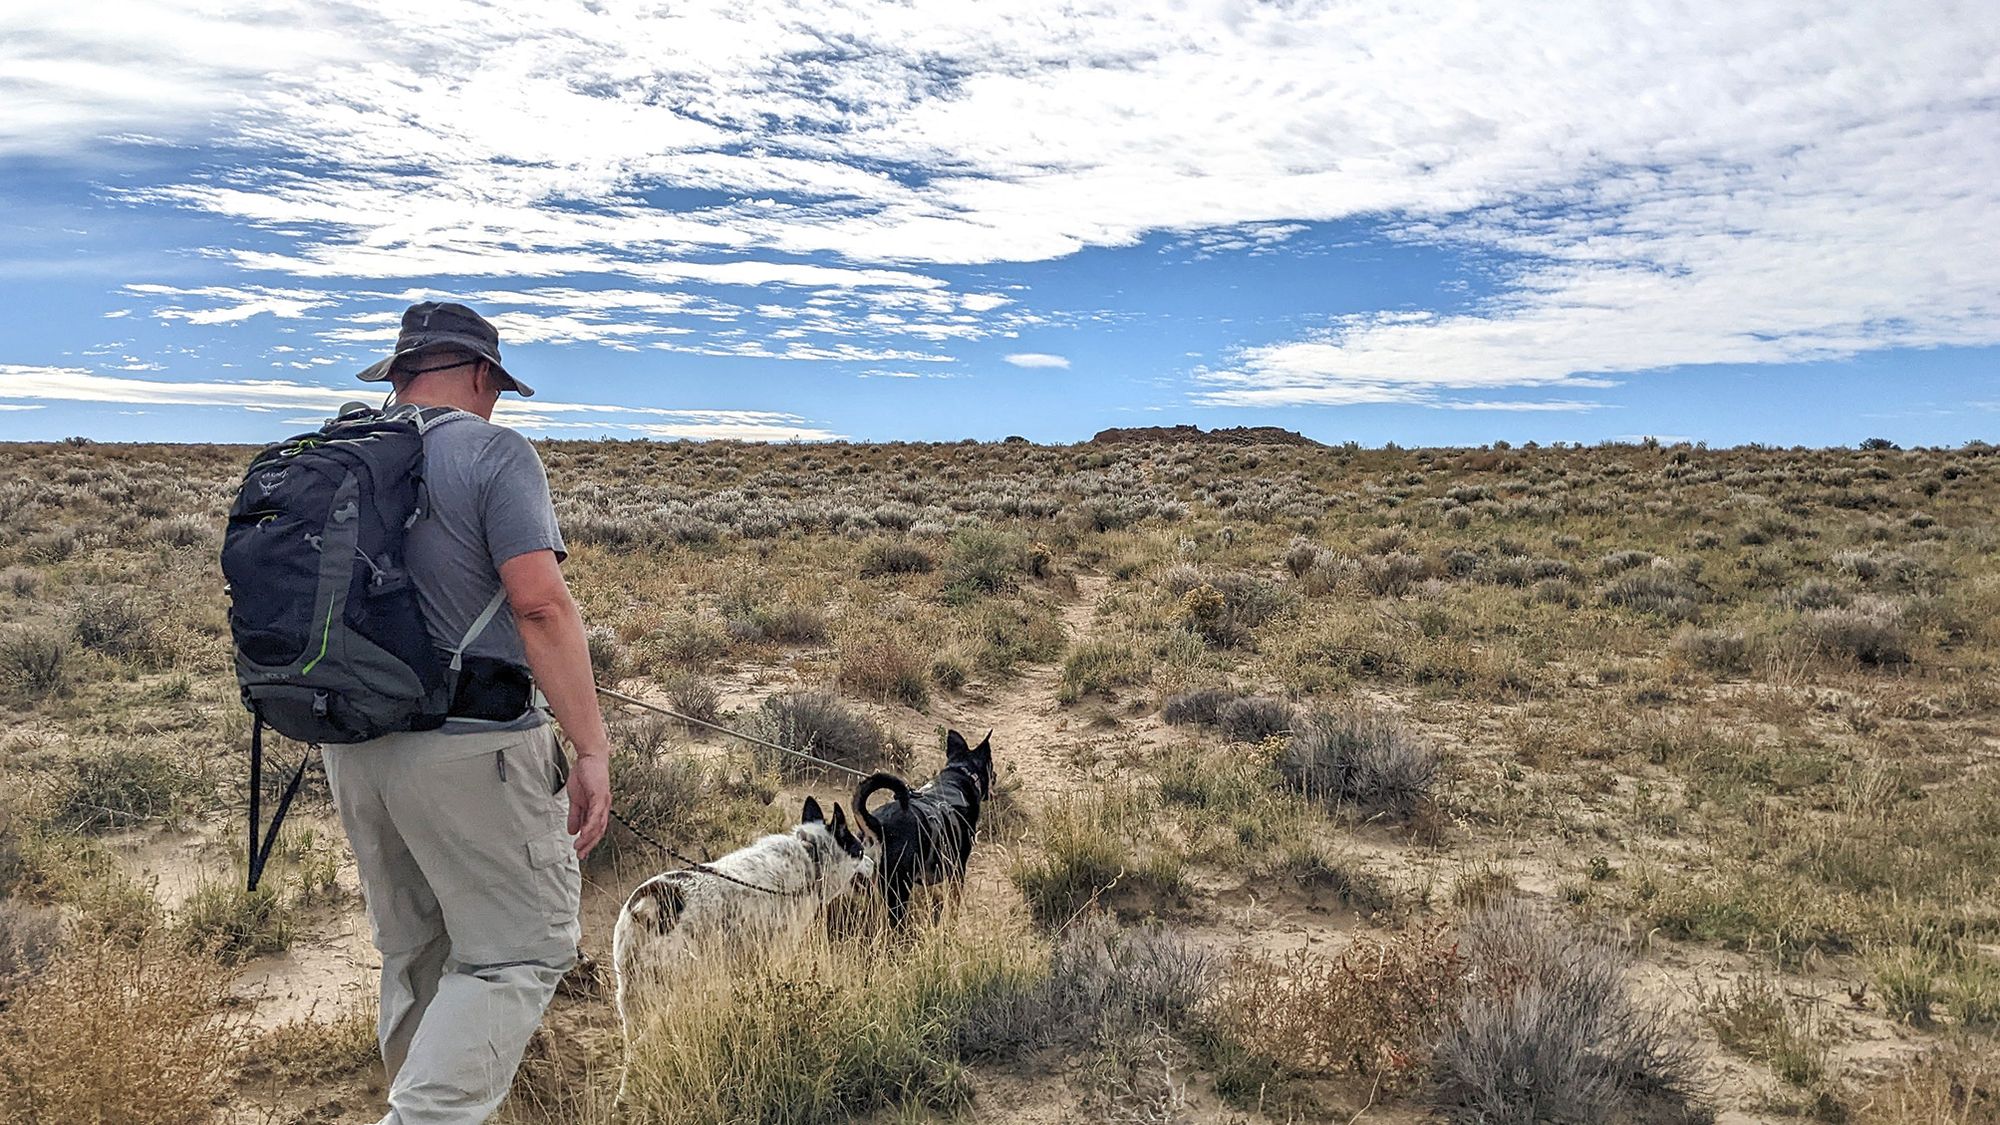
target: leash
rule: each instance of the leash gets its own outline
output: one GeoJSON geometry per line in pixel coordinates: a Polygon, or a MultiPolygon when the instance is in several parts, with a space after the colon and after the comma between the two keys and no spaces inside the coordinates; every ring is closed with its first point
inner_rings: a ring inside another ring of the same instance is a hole
{"type": "Polygon", "coordinates": [[[870,776],[863,771],[834,762],[736,730],[680,713],[621,692],[595,684],[596,692],[616,701],[671,717],[675,719],[722,733],[756,745],[779,751],[858,778],[870,776]]]}
{"type": "MultiPolygon", "coordinates": [[[[869,776],[862,771],[711,722],[683,714],[673,710],[600,685],[593,685],[599,694],[622,703],[722,733],[756,745],[779,751],[858,778],[869,776]]],[[[610,816],[635,837],[658,851],[683,864],[690,870],[709,875],[740,886],[778,897],[796,897],[807,892],[778,891],[735,877],[682,854],[638,828],[613,808],[610,816]]]]}
{"type": "Polygon", "coordinates": [[[639,829],[613,808],[609,813],[613,819],[640,840],[686,866],[690,870],[715,877],[731,883],[778,897],[797,897],[806,891],[792,892],[778,891],[738,878],[716,869],[705,863],[691,859],[639,829]]]}

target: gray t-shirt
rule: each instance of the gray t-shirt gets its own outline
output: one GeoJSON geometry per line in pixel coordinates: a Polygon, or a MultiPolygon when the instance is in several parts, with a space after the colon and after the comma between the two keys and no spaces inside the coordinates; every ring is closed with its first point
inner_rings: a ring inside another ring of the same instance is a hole
{"type": "MultiPolygon", "coordinates": [[[[460,411],[431,421],[424,438],[428,514],[411,528],[406,544],[407,562],[433,642],[444,652],[454,648],[501,587],[499,567],[508,560],[538,550],[554,550],[559,561],[566,557],[544,468],[531,442],[521,434],[460,411]]],[[[516,622],[505,603],[466,653],[495,658],[524,667],[528,665],[516,622]]]]}

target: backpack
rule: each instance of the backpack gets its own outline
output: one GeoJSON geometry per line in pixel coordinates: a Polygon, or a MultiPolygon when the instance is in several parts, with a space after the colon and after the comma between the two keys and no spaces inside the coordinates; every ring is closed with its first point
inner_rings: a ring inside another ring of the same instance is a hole
{"type": "Polygon", "coordinates": [[[448,668],[430,637],[404,558],[404,535],[424,515],[423,434],[461,413],[402,406],[381,410],[351,402],[321,428],[268,446],[251,460],[229,514],[221,553],[237,676],[244,706],[253,714],[250,761],[249,888],[254,891],[284,816],[299,788],[313,747],[364,741],[394,732],[435,729],[445,722],[462,653],[505,601],[501,590],[450,656],[448,668]],[[265,726],[308,746],[261,841],[257,832],[265,726]]]}

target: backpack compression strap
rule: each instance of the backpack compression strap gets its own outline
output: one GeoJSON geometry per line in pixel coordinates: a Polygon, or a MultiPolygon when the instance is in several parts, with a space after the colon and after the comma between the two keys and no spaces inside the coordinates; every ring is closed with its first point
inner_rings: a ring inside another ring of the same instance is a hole
{"type": "Polygon", "coordinates": [[[253,728],[251,738],[248,849],[246,854],[248,870],[247,891],[255,892],[276,840],[278,831],[290,806],[299,792],[314,746],[309,745],[280,799],[269,826],[260,841],[259,832],[263,747],[261,715],[253,710],[253,728]]]}

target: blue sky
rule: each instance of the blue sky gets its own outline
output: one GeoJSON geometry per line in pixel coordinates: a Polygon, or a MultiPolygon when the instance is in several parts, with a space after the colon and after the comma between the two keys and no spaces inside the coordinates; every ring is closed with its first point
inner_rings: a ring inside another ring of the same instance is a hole
{"type": "Polygon", "coordinates": [[[1114,424],[1280,425],[1323,440],[1414,445],[1659,437],[1735,442],[1958,444],[1999,430],[2000,10],[1989,4],[1524,3],[897,4],[481,0],[213,3],[107,0],[98,5],[17,5],[0,26],[0,437],[265,441],[362,392],[351,374],[388,350],[402,306],[430,295],[466,299],[499,323],[510,364],[542,392],[508,408],[508,421],[549,436],[1078,440],[1114,424]]]}

